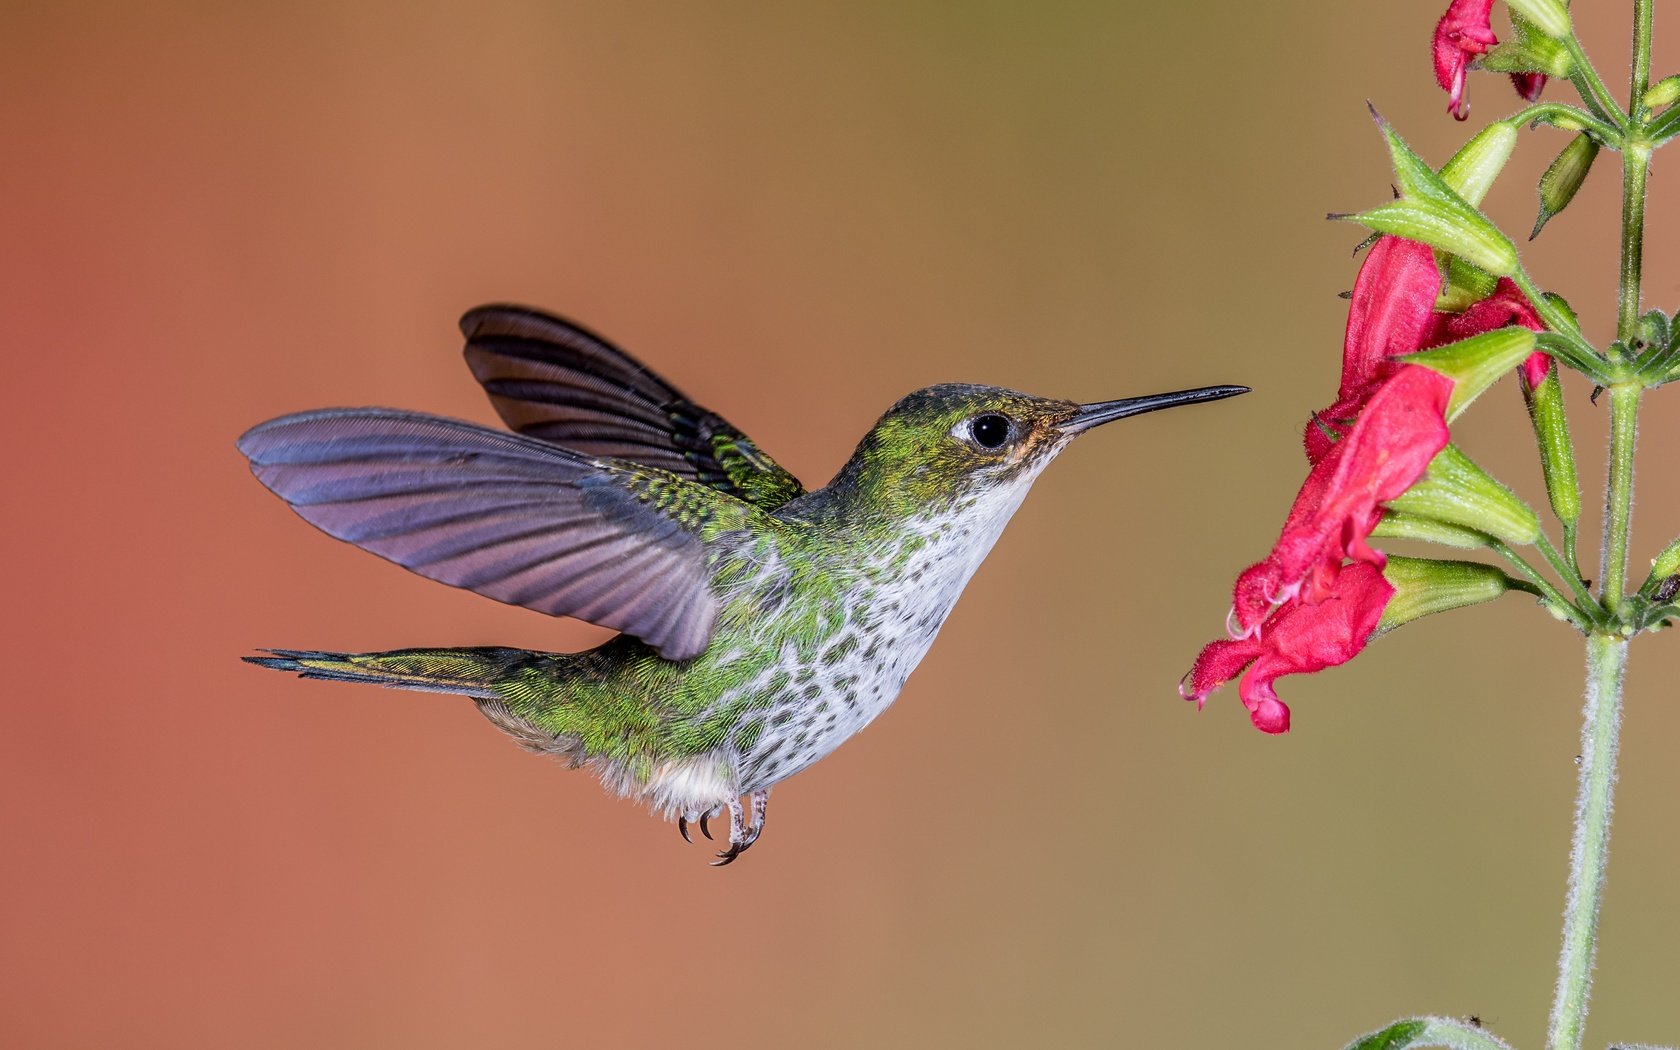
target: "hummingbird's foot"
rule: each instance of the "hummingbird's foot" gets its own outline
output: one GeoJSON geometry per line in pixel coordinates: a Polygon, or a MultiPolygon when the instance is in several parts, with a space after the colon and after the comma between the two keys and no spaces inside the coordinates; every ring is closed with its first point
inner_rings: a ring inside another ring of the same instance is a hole
{"type": "Polygon", "coordinates": [[[743,843],[740,848],[743,852],[754,844],[762,832],[765,822],[769,792],[767,788],[762,790],[752,792],[749,797],[751,817],[743,843]]]}
{"type": "Polygon", "coordinates": [[[717,854],[718,859],[711,862],[713,866],[725,866],[733,862],[745,848],[751,844],[747,836],[743,808],[738,798],[731,798],[725,803],[730,813],[729,847],[717,854]]]}

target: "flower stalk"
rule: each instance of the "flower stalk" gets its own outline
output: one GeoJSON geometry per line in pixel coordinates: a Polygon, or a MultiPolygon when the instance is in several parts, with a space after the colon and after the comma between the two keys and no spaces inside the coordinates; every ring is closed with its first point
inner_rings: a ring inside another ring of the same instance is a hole
{"type": "Polygon", "coordinates": [[[1624,638],[1593,634],[1587,639],[1587,684],[1580,757],[1578,794],[1558,982],[1548,1031],[1547,1050],[1577,1050],[1581,1046],[1590,986],[1607,855],[1618,749],[1623,682],[1628,646],[1624,638]]]}

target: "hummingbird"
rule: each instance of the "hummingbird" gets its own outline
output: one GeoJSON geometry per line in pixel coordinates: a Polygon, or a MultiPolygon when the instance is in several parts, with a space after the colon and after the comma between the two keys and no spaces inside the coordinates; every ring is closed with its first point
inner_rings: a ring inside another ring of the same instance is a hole
{"type": "Polygon", "coordinates": [[[568,320],[524,307],[489,304],[462,317],[466,362],[511,433],[429,414],[381,408],[321,409],[281,417],[255,426],[237,440],[257,479],[320,530],[426,577],[553,616],[569,616],[621,632],[597,648],[565,654],[500,647],[406,649],[362,654],[265,648],[250,663],[311,678],[461,695],[523,747],[592,770],[611,792],[643,802],[692,842],[691,825],[711,839],[710,821],[728,812],[727,845],[712,863],[726,865],[759,840],[772,787],[823,758],[885,711],[929,648],[965,586],[1045,466],[1078,434],[1123,417],[1245,393],[1243,386],[1215,386],[1083,405],[987,386],[948,383],[910,393],[885,412],[828,486],[809,491],[738,429],[596,334],[568,320]]]}

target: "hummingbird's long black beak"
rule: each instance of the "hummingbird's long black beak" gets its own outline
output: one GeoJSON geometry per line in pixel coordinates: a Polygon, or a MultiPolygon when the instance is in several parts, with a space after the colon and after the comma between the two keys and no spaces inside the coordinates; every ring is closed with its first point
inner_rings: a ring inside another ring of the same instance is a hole
{"type": "Polygon", "coordinates": [[[1200,388],[1082,405],[1072,417],[1060,427],[1065,434],[1075,434],[1121,418],[1187,404],[1224,399],[1249,392],[1249,388],[1243,386],[1227,385],[1200,388]]]}

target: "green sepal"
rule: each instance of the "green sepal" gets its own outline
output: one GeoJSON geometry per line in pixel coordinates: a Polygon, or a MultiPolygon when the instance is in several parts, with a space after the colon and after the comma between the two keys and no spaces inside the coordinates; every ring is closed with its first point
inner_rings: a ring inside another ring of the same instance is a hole
{"type": "Polygon", "coordinates": [[[1508,326],[1425,351],[1402,356],[1402,360],[1428,368],[1453,380],[1454,387],[1448,403],[1445,418],[1449,423],[1456,419],[1473,400],[1531,354],[1536,346],[1536,335],[1532,330],[1519,326],[1508,326]]]}
{"type": "Polygon", "coordinates": [[[1498,279],[1456,256],[1436,251],[1437,265],[1443,276],[1443,282],[1434,307],[1436,312],[1458,313],[1491,296],[1496,288],[1498,279]]]}
{"type": "Polygon", "coordinates": [[[1442,180],[1466,202],[1473,207],[1478,207],[1512,154],[1519,138],[1519,127],[1507,121],[1497,121],[1484,128],[1469,140],[1439,171],[1442,180]]]}
{"type": "Polygon", "coordinates": [[[1532,544],[1541,534],[1538,519],[1532,509],[1507,488],[1484,471],[1454,446],[1448,445],[1432,459],[1422,478],[1404,493],[1388,502],[1388,506],[1404,513],[1482,532],[1511,545],[1532,544]]]}
{"type": "Polygon", "coordinates": [[[1359,222],[1376,231],[1415,240],[1460,257],[1495,276],[1510,276],[1519,266],[1515,246],[1496,226],[1466,201],[1405,144],[1386,121],[1376,118],[1389,149],[1400,198],[1368,211],[1349,216],[1331,216],[1359,222]]]}
{"type": "Polygon", "coordinates": [[[1581,496],[1571,435],[1563,402],[1562,390],[1557,367],[1554,362],[1549,369],[1546,379],[1538,386],[1524,391],[1529,413],[1540,451],[1542,468],[1549,500],[1554,513],[1561,523],[1572,529],[1580,518],[1581,496]]]}
{"type": "Polygon", "coordinates": [[[1518,38],[1500,44],[1481,56],[1479,64],[1483,70],[1508,73],[1538,73],[1565,80],[1572,74],[1574,66],[1572,57],[1563,43],[1534,33],[1527,39],[1518,38]]]}
{"type": "Polygon", "coordinates": [[[1514,583],[1506,574],[1494,566],[1475,562],[1390,556],[1382,574],[1395,589],[1395,593],[1385,607],[1375,632],[1379,635],[1426,616],[1496,600],[1511,589],[1514,583]]]}
{"type": "Polygon", "coordinates": [[[1475,549],[1487,547],[1493,539],[1484,533],[1391,510],[1385,513],[1370,535],[1379,538],[1414,540],[1462,549],[1475,549]]]}
{"type": "Polygon", "coordinates": [[[1510,1045],[1478,1025],[1442,1017],[1417,1017],[1397,1021],[1379,1030],[1360,1037],[1347,1045],[1346,1050],[1421,1050],[1425,1048],[1446,1048],[1450,1050],[1510,1050],[1510,1045]]]}
{"type": "Polygon", "coordinates": [[[1592,136],[1582,133],[1571,141],[1554,160],[1542,176],[1538,183],[1539,213],[1529,239],[1535,239],[1550,219],[1568,206],[1585,180],[1600,150],[1600,146],[1592,136]]]}
{"type": "Polygon", "coordinates": [[[1642,97],[1642,103],[1647,110],[1653,110],[1668,106],[1680,100],[1680,75],[1670,75],[1651,85],[1642,97]]]}

